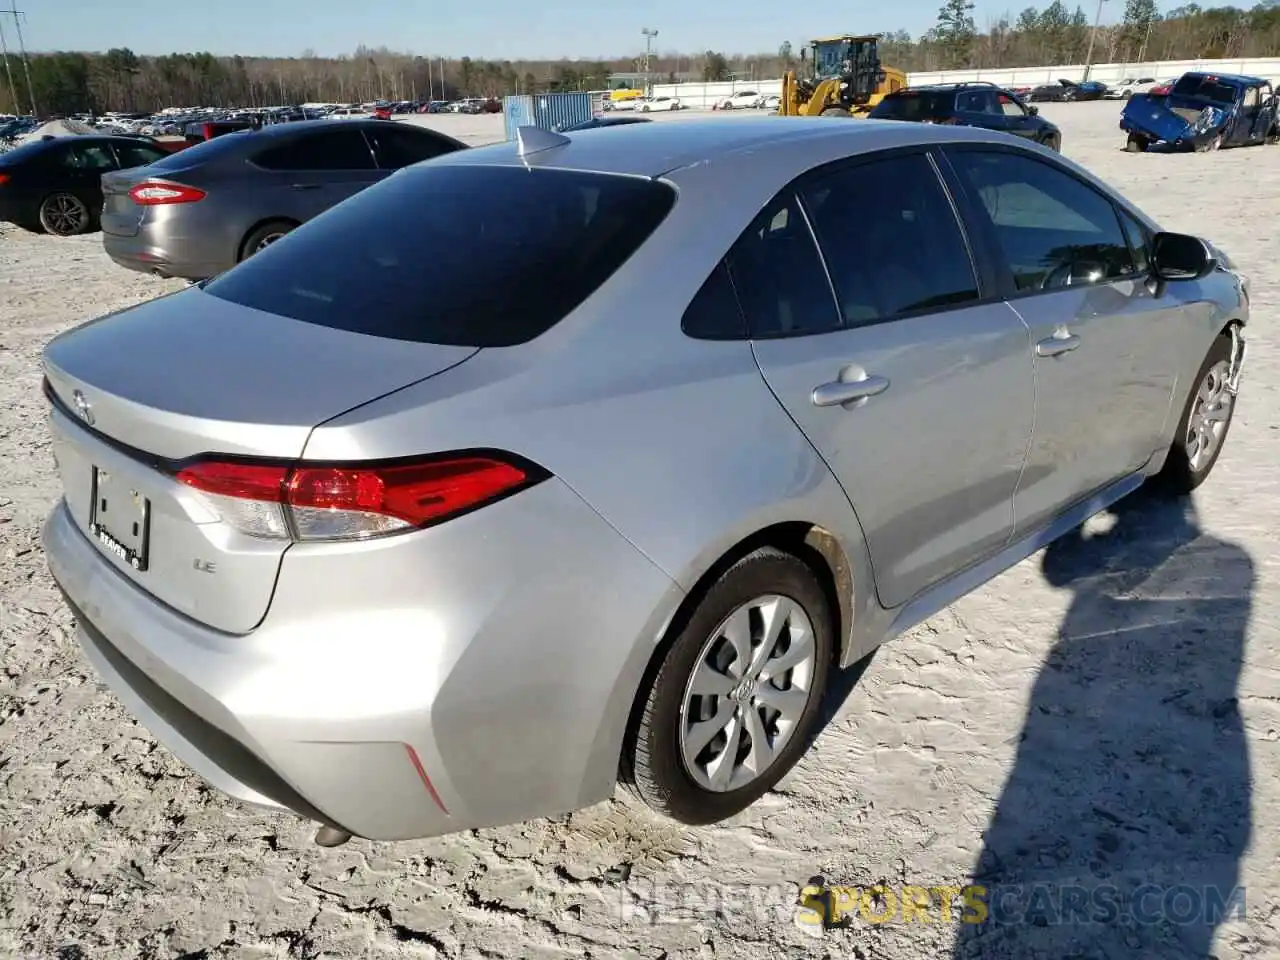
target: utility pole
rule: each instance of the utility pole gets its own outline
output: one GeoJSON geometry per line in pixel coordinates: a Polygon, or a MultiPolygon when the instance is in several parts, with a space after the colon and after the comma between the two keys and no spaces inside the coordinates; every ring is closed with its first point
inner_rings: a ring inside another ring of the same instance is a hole
{"type": "Polygon", "coordinates": [[[1154,17],[1148,17],[1145,30],[1144,37],[1139,53],[1138,61],[1139,65],[1145,63],[1145,56],[1148,46],[1154,17]]]}
{"type": "Polygon", "coordinates": [[[8,53],[7,44],[5,40],[2,26],[0,26],[0,56],[3,56],[6,74],[14,111],[20,113],[21,107],[18,98],[16,87],[8,57],[8,53]]]}
{"type": "Polygon", "coordinates": [[[1090,33],[1089,43],[1087,52],[1083,80],[1088,82],[1092,63],[1092,55],[1096,37],[1100,22],[1103,6],[1106,0],[1099,0],[1097,11],[1092,29],[1090,33]]]}
{"type": "MultiPolygon", "coordinates": [[[[11,8],[7,11],[0,12],[13,18],[18,40],[19,52],[23,64],[28,94],[31,106],[31,115],[36,118],[38,114],[28,60],[21,28],[21,19],[25,18],[25,13],[16,9],[16,0],[11,0],[11,8]]],[[[6,70],[8,70],[8,62],[6,53],[6,70]]],[[[16,93],[15,95],[15,108],[17,108],[16,93]]],[[[10,81],[12,84],[12,78],[10,74],[10,81]]]]}
{"type": "Polygon", "coordinates": [[[651,96],[651,91],[650,71],[651,65],[651,51],[653,39],[658,36],[659,30],[646,28],[642,28],[641,34],[645,37],[646,45],[646,50],[644,60],[645,88],[645,96],[651,96]]]}

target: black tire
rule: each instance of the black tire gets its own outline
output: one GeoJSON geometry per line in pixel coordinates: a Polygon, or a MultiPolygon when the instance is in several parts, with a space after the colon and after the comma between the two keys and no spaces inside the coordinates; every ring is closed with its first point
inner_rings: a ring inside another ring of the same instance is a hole
{"type": "Polygon", "coordinates": [[[280,219],[261,224],[247,235],[241,247],[240,260],[245,260],[264,245],[271,242],[296,228],[297,224],[291,221],[280,219]]]}
{"type": "Polygon", "coordinates": [[[1129,134],[1125,147],[1126,152],[1146,152],[1151,143],[1145,138],[1135,134],[1129,134]]]}
{"type": "Polygon", "coordinates": [[[851,116],[850,111],[842,107],[828,107],[823,109],[820,116],[825,117],[840,117],[847,118],[851,116]]]}
{"type": "Polygon", "coordinates": [[[54,236],[67,237],[86,233],[93,227],[94,219],[88,207],[80,198],[69,192],[59,191],[46,196],[41,203],[38,214],[41,228],[47,233],[54,236]]]}
{"type": "Polygon", "coordinates": [[[767,546],[742,557],[711,584],[676,635],[659,662],[646,689],[641,690],[632,731],[623,754],[622,782],[651,808],[682,823],[694,825],[721,821],[748,807],[777,783],[794,765],[807,749],[821,707],[834,645],[833,617],[827,595],[809,567],[795,556],[767,546]],[[808,700],[788,740],[782,746],[773,762],[751,781],[736,789],[719,792],[699,786],[690,774],[681,755],[680,738],[685,690],[708,642],[732,612],[755,599],[775,594],[787,597],[804,611],[812,627],[815,648],[808,700]]]}
{"type": "Polygon", "coordinates": [[[1215,449],[1204,463],[1193,466],[1189,450],[1189,440],[1191,417],[1196,409],[1200,391],[1211,371],[1225,363],[1229,365],[1231,354],[1231,339],[1224,335],[1216,338],[1193,381],[1179,419],[1175,434],[1164,466],[1156,478],[1158,487],[1175,496],[1185,496],[1194,490],[1207,479],[1226,443],[1235,410],[1235,397],[1231,398],[1229,410],[1215,449]]]}
{"type": "Polygon", "coordinates": [[[1041,145],[1060,153],[1061,145],[1060,136],[1053,134],[1047,134],[1040,141],[1041,145]]]}

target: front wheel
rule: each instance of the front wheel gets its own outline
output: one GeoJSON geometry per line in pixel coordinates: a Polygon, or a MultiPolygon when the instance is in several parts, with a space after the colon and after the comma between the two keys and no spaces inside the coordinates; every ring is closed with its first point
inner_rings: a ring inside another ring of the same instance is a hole
{"type": "Polygon", "coordinates": [[[825,117],[840,117],[847,118],[851,116],[850,110],[840,107],[827,107],[822,110],[820,116],[825,117]]]}
{"type": "Polygon", "coordinates": [[[1129,134],[1125,147],[1126,152],[1146,152],[1150,144],[1146,138],[1133,134],[1129,134]]]}
{"type": "Polygon", "coordinates": [[[1193,389],[1186,402],[1165,464],[1158,478],[1164,488],[1174,495],[1185,495],[1196,489],[1209,476],[1224,446],[1233,417],[1236,399],[1228,383],[1231,365],[1232,340],[1224,335],[1215,339],[1193,383],[1193,389]]]}
{"type": "Polygon", "coordinates": [[[809,567],[796,556],[771,548],[761,548],[737,561],[712,584],[666,651],[647,690],[641,690],[638,719],[624,756],[623,781],[652,808],[688,825],[719,822],[746,808],[776,784],[802,756],[818,716],[834,644],[831,608],[826,594],[809,567]]]}

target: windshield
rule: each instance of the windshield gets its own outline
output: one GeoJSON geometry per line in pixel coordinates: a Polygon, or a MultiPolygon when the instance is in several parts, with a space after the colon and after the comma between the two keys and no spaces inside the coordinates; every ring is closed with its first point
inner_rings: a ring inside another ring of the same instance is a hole
{"type": "Polygon", "coordinates": [[[1207,101],[1219,104],[1233,104],[1238,92],[1235,86],[1221,82],[1215,78],[1201,75],[1188,74],[1178,79],[1171,92],[1173,96],[1207,101]]]}
{"type": "Polygon", "coordinates": [[[204,286],[205,292],[231,302],[321,326],[385,338],[457,346],[495,347],[522,344],[551,328],[595,292],[639,248],[673,207],[676,193],[667,185],[643,178],[576,171],[483,165],[427,165],[396,174],[339,204],[204,286]]]}

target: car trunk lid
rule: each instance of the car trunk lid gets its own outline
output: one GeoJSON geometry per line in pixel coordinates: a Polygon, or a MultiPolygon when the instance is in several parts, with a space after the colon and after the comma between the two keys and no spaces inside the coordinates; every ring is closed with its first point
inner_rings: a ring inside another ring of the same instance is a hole
{"type": "Polygon", "coordinates": [[[336,415],[465,361],[477,349],[405,342],[325,328],[257,311],[190,288],[74,329],[50,342],[43,355],[47,389],[53,403],[54,450],[67,505],[76,522],[118,572],[164,603],[212,627],[234,633],[250,631],[265,614],[288,537],[267,539],[245,535],[224,521],[217,503],[174,479],[181,462],[211,454],[289,461],[300,457],[312,428],[336,415]]]}

